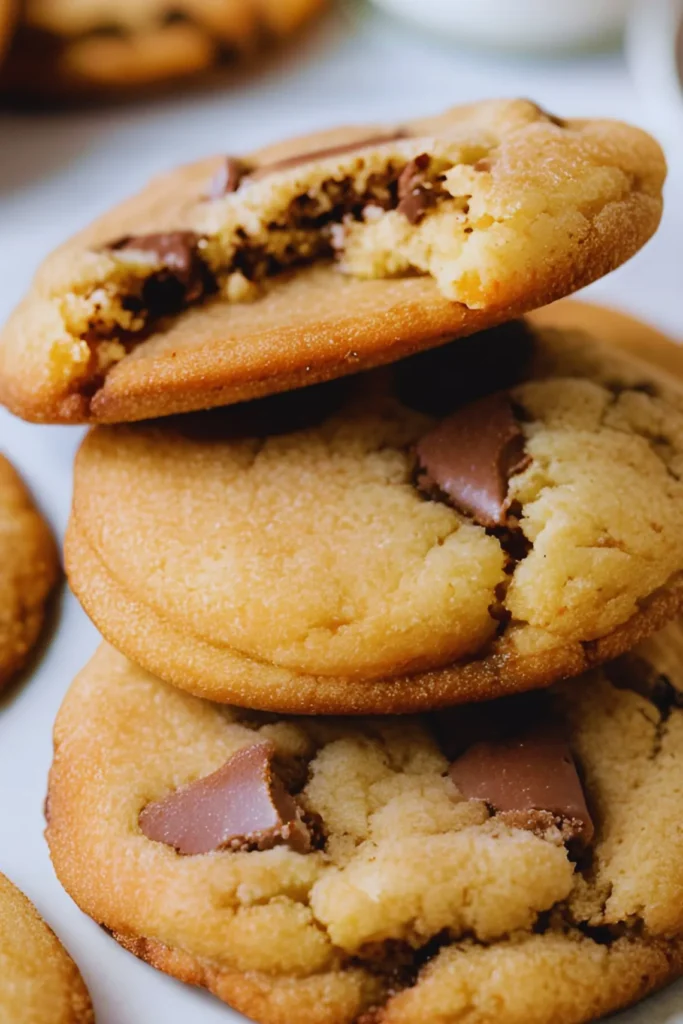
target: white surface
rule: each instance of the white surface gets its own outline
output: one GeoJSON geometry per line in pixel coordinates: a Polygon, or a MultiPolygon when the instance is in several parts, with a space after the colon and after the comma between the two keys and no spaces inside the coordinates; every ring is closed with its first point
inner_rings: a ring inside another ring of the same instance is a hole
{"type": "MultiPolygon", "coordinates": [[[[528,94],[559,114],[620,116],[648,125],[649,107],[640,101],[619,56],[593,57],[571,61],[529,63],[461,52],[374,14],[358,18],[340,17],[301,44],[297,60],[291,56],[228,91],[130,108],[56,117],[0,116],[0,319],[21,296],[40,258],[69,233],[138,186],[153,172],[211,152],[239,153],[272,138],[346,120],[401,118],[483,96],[528,94]]],[[[36,671],[0,703],[0,868],[28,893],[65,942],[82,968],[95,1002],[98,1024],[218,1024],[241,1019],[216,1001],[159,975],[123,951],[71,903],[54,878],[43,838],[42,806],[51,754],[51,726],[64,691],[97,644],[97,634],[71,596],[64,594],[53,636],[36,671]]],[[[665,220],[657,239],[629,265],[589,290],[591,297],[630,310],[681,336],[683,165],[674,164],[665,220]]],[[[27,476],[60,537],[64,532],[70,500],[71,464],[81,431],[25,425],[0,409],[0,444],[27,476]]],[[[619,1024],[683,1024],[683,987],[679,985],[619,1019],[619,1024]]]]}
{"type": "Polygon", "coordinates": [[[623,27],[631,0],[574,0],[570,3],[559,4],[554,0],[478,0],[373,0],[383,9],[439,32],[498,47],[520,49],[526,52],[563,49],[594,45],[596,41],[614,37],[623,27]]]}

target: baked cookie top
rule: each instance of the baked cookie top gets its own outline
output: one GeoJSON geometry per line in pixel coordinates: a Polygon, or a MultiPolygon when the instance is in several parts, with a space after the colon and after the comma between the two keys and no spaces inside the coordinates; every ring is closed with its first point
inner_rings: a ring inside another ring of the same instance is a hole
{"type": "Polygon", "coordinates": [[[618,266],[645,243],[659,224],[665,166],[660,147],[642,131],[613,121],[559,121],[528,101],[487,101],[453,109],[440,116],[401,124],[340,129],[282,143],[246,157],[222,157],[190,165],[152,182],[144,192],[111,211],[47,259],[29,293],[4,330],[0,347],[0,397],[14,412],[31,419],[67,422],[132,420],[231,403],[351,373],[483,328],[561,297],[618,266]]]}
{"type": "Polygon", "coordinates": [[[94,1024],[94,1016],[89,996],[77,967],[54,934],[41,918],[31,903],[5,876],[0,874],[0,1019],[9,1024],[94,1024]]]}
{"type": "Polygon", "coordinates": [[[678,623],[629,656],[543,694],[405,719],[285,718],[208,703],[169,687],[105,645],[75,681],[58,716],[49,791],[48,841],[57,876],[76,902],[127,947],[157,967],[211,991],[261,1024],[308,1018],[316,1024],[410,1024],[464,1018],[473,1024],[580,1024],[628,1004],[682,971],[683,865],[680,855],[683,791],[677,781],[683,767],[682,634],[678,623]]]}
{"type": "Polygon", "coordinates": [[[625,649],[676,612],[682,602],[683,398],[674,378],[580,333],[532,329],[518,322],[364,375],[249,404],[159,423],[97,428],[87,437],[76,460],[73,510],[65,547],[71,587],[104,635],[131,658],[166,679],[201,696],[251,707],[306,713],[396,713],[480,699],[548,684],[625,649]]]}
{"type": "Polygon", "coordinates": [[[14,50],[0,80],[0,90],[11,93],[13,98],[87,98],[110,93],[118,94],[189,77],[255,53],[292,32],[322,8],[325,0],[182,0],[170,7],[166,0],[75,0],[26,0],[14,50]]]}
{"type": "Polygon", "coordinates": [[[59,569],[57,551],[50,529],[37,509],[25,486],[7,459],[0,455],[0,688],[21,668],[38,638],[44,619],[46,601],[56,582],[59,569]]]}

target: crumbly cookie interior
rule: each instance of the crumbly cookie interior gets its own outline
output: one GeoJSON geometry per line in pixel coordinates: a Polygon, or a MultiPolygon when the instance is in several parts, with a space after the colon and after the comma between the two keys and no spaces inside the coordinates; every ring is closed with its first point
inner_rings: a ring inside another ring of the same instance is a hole
{"type": "MultiPolygon", "coordinates": [[[[683,736],[680,675],[664,676],[680,647],[680,626],[673,626],[632,659],[554,688],[551,701],[565,722],[597,833],[590,847],[577,853],[564,845],[561,832],[552,826],[540,833],[509,826],[481,800],[465,800],[448,776],[449,759],[435,737],[436,730],[467,746],[468,730],[459,710],[422,718],[349,720],[284,718],[210,705],[174,690],[114,655],[103,653],[73,690],[57,726],[48,836],[61,880],[87,911],[131,942],[140,937],[199,959],[211,987],[221,993],[221,972],[267,979],[268,992],[277,993],[279,984],[325,986],[332,1007],[322,1021],[393,1020],[394,1003],[417,996],[424,983],[431,1002],[468,1012],[479,1022],[480,1001],[500,999],[510,983],[508,969],[519,957],[538,979],[538,963],[558,952],[553,992],[541,998],[570,1000],[565,953],[580,956],[584,944],[607,972],[612,958],[681,931],[681,868],[670,830],[680,819],[681,793],[672,781],[683,736]],[[141,834],[136,821],[144,805],[217,768],[238,749],[263,740],[275,744],[280,772],[301,805],[321,821],[318,848],[304,855],[282,847],[266,851],[185,857],[141,834]],[[102,736],[128,718],[154,724],[154,729],[125,728],[116,734],[117,759],[101,754],[102,736]],[[69,719],[76,709],[98,725],[72,747],[69,719]],[[91,809],[109,799],[113,812],[96,824],[91,809]],[[466,979],[484,956],[483,975],[472,988],[466,979]],[[143,901],[113,897],[112,893],[145,892],[143,901]],[[73,789],[74,780],[86,778],[84,793],[73,789]],[[107,883],[114,870],[119,888],[107,883]]],[[[506,998],[523,997],[513,984],[506,998]]]]}
{"type": "Polygon", "coordinates": [[[205,181],[202,193],[179,212],[176,225],[160,233],[111,237],[91,257],[91,265],[67,293],[55,299],[68,338],[77,340],[78,351],[65,345],[71,377],[97,381],[149,332],[187,308],[217,298],[230,302],[253,301],[272,278],[294,268],[320,261],[335,260],[342,272],[367,280],[418,275],[432,277],[445,297],[473,309],[505,303],[513,291],[531,287],[538,275],[539,261],[567,261],[567,248],[589,238],[596,218],[606,208],[629,199],[637,185],[630,170],[609,161],[600,139],[584,139],[528,102],[515,106],[516,125],[488,122],[433,126],[434,135],[415,135],[400,127],[388,134],[263,164],[228,158],[229,172],[219,168],[216,179],[205,181]],[[525,128],[534,130],[544,155],[543,165],[530,164],[525,128]],[[566,160],[567,139],[576,147],[576,159],[566,160]]]}

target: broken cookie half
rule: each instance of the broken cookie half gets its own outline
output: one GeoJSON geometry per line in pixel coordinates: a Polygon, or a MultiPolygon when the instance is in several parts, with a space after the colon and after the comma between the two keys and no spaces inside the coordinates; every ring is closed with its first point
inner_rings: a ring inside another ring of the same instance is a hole
{"type": "Polygon", "coordinates": [[[629,259],[650,237],[659,223],[665,166],[659,146],[642,131],[612,121],[558,121],[529,101],[491,101],[453,109],[438,117],[395,125],[341,129],[287,142],[248,156],[234,154],[190,165],[153,182],[144,192],[107,214],[51,256],[38,272],[31,291],[9,322],[0,341],[0,398],[16,413],[34,421],[114,423],[227,404],[349,374],[482,329],[574,291],[629,259]]]}

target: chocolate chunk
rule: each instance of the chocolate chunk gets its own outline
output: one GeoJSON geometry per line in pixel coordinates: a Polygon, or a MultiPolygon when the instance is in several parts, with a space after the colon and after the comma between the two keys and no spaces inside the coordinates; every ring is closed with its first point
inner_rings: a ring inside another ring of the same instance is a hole
{"type": "Polygon", "coordinates": [[[198,248],[201,237],[190,231],[171,232],[136,236],[127,236],[109,245],[111,251],[148,254],[160,269],[145,282],[142,298],[143,305],[154,316],[169,315],[198,300],[215,288],[215,283],[209,269],[199,255],[198,248]]]}
{"type": "Polygon", "coordinates": [[[516,736],[474,744],[450,766],[450,777],[466,799],[483,801],[509,825],[544,832],[552,823],[560,828],[566,842],[579,840],[583,844],[590,843],[594,830],[577,770],[561,724],[551,716],[534,724],[516,736]]]}
{"type": "Polygon", "coordinates": [[[396,210],[406,217],[411,225],[416,225],[421,221],[427,211],[435,202],[437,193],[433,183],[429,182],[427,178],[427,172],[430,162],[429,154],[424,153],[415,158],[405,167],[398,180],[398,194],[399,202],[396,210]]]}
{"type": "Polygon", "coordinates": [[[524,452],[524,437],[515,416],[509,394],[500,392],[481,399],[454,412],[424,436],[417,444],[418,472],[417,484],[420,489],[431,496],[442,495],[458,510],[473,517],[476,522],[485,527],[505,526],[510,503],[507,499],[509,479],[528,465],[530,461],[524,452]]]}
{"type": "Polygon", "coordinates": [[[501,741],[523,732],[538,723],[546,720],[550,713],[549,699],[544,692],[532,692],[502,698],[477,704],[459,705],[434,712],[426,716],[427,726],[434,735],[444,756],[450,760],[455,760],[476,743],[501,741]]]}
{"type": "Polygon", "coordinates": [[[402,129],[395,132],[373,136],[351,143],[343,144],[296,155],[258,167],[249,174],[249,181],[258,181],[274,173],[332,157],[337,156],[403,139],[409,136],[402,129]]]}
{"type": "Polygon", "coordinates": [[[147,805],[139,815],[139,827],[149,839],[174,847],[182,855],[197,855],[219,850],[266,850],[283,843],[301,854],[311,850],[311,836],[302,819],[301,810],[293,797],[288,794],[273,768],[275,749],[270,742],[262,742],[239,750],[219,769],[211,775],[183,787],[161,801],[147,805]]]}
{"type": "Polygon", "coordinates": [[[216,200],[224,197],[236,191],[245,172],[243,165],[237,158],[226,156],[221,166],[215,174],[210,185],[208,196],[209,199],[216,200]]]}
{"type": "Polygon", "coordinates": [[[463,405],[493,392],[510,388],[526,378],[534,354],[535,334],[524,320],[516,320],[502,325],[424,352],[400,361],[393,368],[397,396],[406,406],[433,416],[442,417],[463,405]]]}

